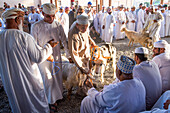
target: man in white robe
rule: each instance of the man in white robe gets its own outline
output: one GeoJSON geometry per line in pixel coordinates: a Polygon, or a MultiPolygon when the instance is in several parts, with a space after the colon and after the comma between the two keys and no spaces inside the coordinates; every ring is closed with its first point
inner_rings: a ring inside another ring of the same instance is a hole
{"type": "Polygon", "coordinates": [[[100,34],[100,38],[102,38],[102,23],[103,13],[105,13],[105,8],[106,7],[102,6],[102,10],[98,12],[100,13],[98,13],[99,23],[100,34]]]}
{"type": "Polygon", "coordinates": [[[56,13],[59,20],[61,20],[61,17],[64,11],[63,12],[63,7],[62,6],[58,9],[60,10],[56,13]]]}
{"type": "Polygon", "coordinates": [[[0,32],[0,76],[2,77],[3,85],[4,87],[9,100],[10,105],[13,113],[47,113],[49,112],[48,102],[45,94],[41,76],[38,69],[37,64],[42,62],[46,60],[52,53],[52,43],[48,44],[45,44],[42,48],[36,44],[36,43],[32,36],[28,34],[25,32],[21,31],[23,26],[22,26],[24,18],[23,19],[24,13],[21,9],[13,8],[6,11],[2,14],[2,16],[6,21],[6,29],[0,32]]]}
{"type": "Polygon", "coordinates": [[[168,90],[170,90],[170,58],[169,45],[165,40],[161,40],[159,41],[154,43],[154,48],[153,50],[154,54],[154,58],[152,60],[158,65],[160,72],[162,80],[162,91],[164,92],[168,90]]]}
{"type": "Polygon", "coordinates": [[[115,20],[115,24],[113,28],[113,35],[115,38],[115,27],[117,18],[116,20],[116,18],[117,12],[115,7],[113,5],[112,8],[112,15],[114,16],[115,20]]]}
{"type": "Polygon", "coordinates": [[[119,7],[119,11],[117,13],[117,17],[116,15],[117,21],[116,19],[117,22],[115,26],[115,39],[117,40],[126,38],[125,37],[125,33],[120,31],[122,30],[121,29],[126,27],[125,23],[126,21],[126,16],[124,11],[123,10],[123,5],[122,5],[120,6],[119,7]]]}
{"type": "Polygon", "coordinates": [[[106,18],[108,14],[107,11],[107,10],[106,8],[106,12],[102,13],[101,20],[101,33],[102,31],[101,36],[102,41],[106,40],[105,39],[105,30],[106,22],[106,18]]]}
{"type": "Polygon", "coordinates": [[[112,43],[113,35],[113,33],[115,22],[116,24],[115,17],[111,14],[112,12],[110,7],[107,9],[108,11],[107,10],[108,14],[106,17],[106,22],[107,20],[105,27],[105,34],[104,41],[108,43],[112,43]]]}
{"type": "Polygon", "coordinates": [[[67,7],[66,6],[63,14],[62,13],[61,20],[61,24],[63,27],[67,40],[68,40],[69,24],[69,17],[68,12],[69,14],[69,8],[67,7]]]}
{"type": "Polygon", "coordinates": [[[85,13],[81,13],[83,14],[77,16],[77,21],[76,19],[75,24],[72,24],[72,26],[69,31],[68,44],[69,48],[69,52],[73,61],[77,67],[81,70],[82,73],[89,74],[91,71],[91,67],[89,66],[90,60],[90,44],[92,48],[93,47],[96,46],[95,42],[93,40],[89,35],[88,31],[87,30],[89,22],[88,17],[89,16],[85,13]]]}
{"type": "Polygon", "coordinates": [[[131,7],[131,11],[129,12],[127,16],[129,21],[128,24],[128,29],[134,31],[135,31],[136,15],[135,8],[136,7],[131,7]]]}
{"type": "Polygon", "coordinates": [[[144,15],[144,19],[145,23],[150,14],[149,9],[150,8],[146,8],[144,15]]]}
{"type": "Polygon", "coordinates": [[[99,34],[100,32],[99,19],[98,15],[99,15],[96,11],[95,7],[93,10],[93,25],[95,29],[99,34]]]}
{"type": "Polygon", "coordinates": [[[36,13],[34,8],[30,10],[32,11],[28,16],[28,20],[31,25],[35,23],[37,20],[38,22],[39,17],[37,13],[36,13]]]}
{"type": "Polygon", "coordinates": [[[136,9],[136,15],[137,19],[135,29],[135,31],[137,31],[137,27],[138,17],[138,13],[141,8],[142,10],[142,7],[143,3],[141,3],[140,2],[139,7],[140,8],[136,9]]]}
{"type": "Polygon", "coordinates": [[[98,91],[91,85],[89,81],[86,81],[85,84],[90,88],[88,91],[88,96],[83,99],[81,103],[80,113],[137,113],[141,111],[145,110],[145,90],[144,86],[140,80],[138,79],[133,79],[132,72],[133,72],[133,68],[135,64],[135,61],[125,56],[121,56],[117,64],[116,75],[120,82],[114,84],[110,84],[110,85],[104,87],[102,91],[98,91]]]}
{"type": "Polygon", "coordinates": [[[143,29],[144,23],[145,23],[144,19],[145,9],[146,8],[144,4],[141,9],[139,11],[137,17],[138,15],[137,28],[137,32],[141,32],[143,29]]]}
{"type": "Polygon", "coordinates": [[[93,9],[91,7],[92,3],[90,2],[88,2],[88,6],[85,10],[85,12],[88,16],[89,22],[90,25],[93,21],[93,15],[92,17],[93,9]]]}
{"type": "Polygon", "coordinates": [[[151,13],[147,19],[144,26],[143,31],[149,31],[149,37],[153,38],[152,39],[152,43],[156,42],[156,41],[160,40],[160,35],[159,35],[162,19],[163,21],[163,17],[159,12],[155,12],[155,8],[152,6],[151,8],[150,6],[150,11],[151,13]]]}
{"type": "Polygon", "coordinates": [[[151,111],[144,111],[139,113],[169,113],[170,111],[170,90],[169,90],[164,93],[163,94],[157,101],[154,106],[153,106],[151,111]]]}
{"type": "MultiPolygon", "coordinates": [[[[43,5],[43,11],[44,19],[34,24],[33,24],[32,28],[31,33],[34,37],[38,45],[40,45],[42,48],[44,44],[50,40],[53,39],[56,41],[60,41],[63,43],[67,58],[70,56],[68,51],[68,47],[66,42],[66,38],[62,25],[55,21],[54,21],[56,10],[56,8],[54,4],[52,4],[48,3],[43,5]]],[[[54,52],[53,53],[54,58],[54,62],[50,62],[46,61],[38,65],[42,76],[46,94],[48,99],[49,104],[53,104],[58,100],[63,98],[62,94],[63,92],[62,70],[61,55],[60,48],[60,45],[57,45],[54,49],[53,47],[54,52]]]]}
{"type": "Polygon", "coordinates": [[[168,10],[165,12],[166,18],[166,25],[165,32],[165,36],[170,36],[170,20],[169,22],[170,18],[170,6],[168,6],[168,10]]]}
{"type": "Polygon", "coordinates": [[[134,59],[138,65],[135,66],[133,70],[133,73],[135,78],[139,78],[141,80],[145,87],[146,91],[146,110],[150,110],[161,95],[162,91],[162,82],[160,72],[158,67],[156,63],[152,61],[148,61],[147,58],[148,53],[148,49],[144,47],[139,47],[135,49],[135,52],[134,59]]]}
{"type": "Polygon", "coordinates": [[[161,13],[162,17],[163,15],[163,21],[161,23],[160,33],[160,37],[165,37],[165,25],[166,19],[165,10],[166,9],[162,8],[160,9],[161,13]]]}

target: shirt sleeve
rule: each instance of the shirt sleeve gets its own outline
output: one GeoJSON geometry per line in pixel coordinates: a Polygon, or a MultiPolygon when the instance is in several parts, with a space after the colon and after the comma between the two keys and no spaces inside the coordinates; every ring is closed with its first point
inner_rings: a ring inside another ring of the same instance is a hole
{"type": "Polygon", "coordinates": [[[158,11],[158,15],[157,13],[158,17],[158,20],[157,18],[158,25],[161,25],[161,22],[164,20],[163,15],[161,15],[158,11]]]}
{"type": "Polygon", "coordinates": [[[117,90],[116,85],[112,84],[104,88],[102,92],[98,92],[95,88],[91,88],[88,92],[88,94],[93,100],[94,104],[98,106],[99,107],[112,107],[112,103],[117,103],[115,102],[119,100],[117,100],[118,95],[117,97],[117,92],[114,90],[117,90]]]}
{"type": "Polygon", "coordinates": [[[28,17],[29,24],[30,22],[31,24],[35,22],[35,19],[31,18],[31,14],[29,14],[28,17]]]}
{"type": "Polygon", "coordinates": [[[43,45],[45,46],[43,47],[38,46],[32,36],[30,35],[27,39],[27,48],[28,54],[30,58],[31,61],[35,63],[40,63],[45,61],[52,53],[52,48],[50,44],[43,45]]]}

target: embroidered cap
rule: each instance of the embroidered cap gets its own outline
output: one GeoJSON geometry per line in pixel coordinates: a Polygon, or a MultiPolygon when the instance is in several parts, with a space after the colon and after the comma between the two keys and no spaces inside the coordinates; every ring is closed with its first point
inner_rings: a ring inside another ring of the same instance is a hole
{"type": "Polygon", "coordinates": [[[76,22],[81,25],[87,25],[88,23],[88,15],[86,13],[82,13],[82,14],[77,16],[77,21],[76,22]]]}
{"type": "Polygon", "coordinates": [[[54,15],[56,12],[56,8],[54,4],[49,3],[45,3],[44,5],[43,3],[43,11],[45,14],[54,15]]]}
{"type": "Polygon", "coordinates": [[[148,54],[149,53],[147,48],[143,47],[139,47],[135,49],[135,53],[142,54],[148,54]]]}
{"type": "Polygon", "coordinates": [[[122,71],[124,73],[129,74],[133,72],[133,69],[136,64],[136,62],[132,59],[126,56],[122,55],[117,63],[117,65],[118,69],[122,71]]]}

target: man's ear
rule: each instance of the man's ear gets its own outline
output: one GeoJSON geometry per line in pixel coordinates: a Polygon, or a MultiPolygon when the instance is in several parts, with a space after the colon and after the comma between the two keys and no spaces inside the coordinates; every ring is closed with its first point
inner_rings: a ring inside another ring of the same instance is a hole
{"type": "Polygon", "coordinates": [[[160,48],[160,53],[164,53],[165,52],[165,48],[160,48]]]}
{"type": "Polygon", "coordinates": [[[18,16],[17,18],[16,16],[15,21],[17,24],[20,24],[20,20],[18,16]]]}
{"type": "Polygon", "coordinates": [[[76,27],[78,27],[78,23],[76,23],[76,27]]]}
{"type": "Polygon", "coordinates": [[[122,74],[121,70],[118,70],[118,72],[119,78],[122,74]]]}

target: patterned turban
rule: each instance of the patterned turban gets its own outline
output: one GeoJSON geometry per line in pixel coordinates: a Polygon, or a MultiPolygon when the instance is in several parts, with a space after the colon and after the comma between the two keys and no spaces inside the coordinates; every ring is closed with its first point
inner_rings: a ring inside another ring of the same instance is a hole
{"type": "Polygon", "coordinates": [[[132,73],[133,71],[133,69],[136,64],[134,60],[126,56],[122,55],[119,60],[117,64],[118,69],[122,71],[121,72],[128,74],[132,73]]]}
{"type": "Polygon", "coordinates": [[[3,20],[10,19],[15,19],[15,18],[20,16],[24,16],[25,12],[24,14],[24,11],[18,8],[11,8],[3,12],[2,16],[3,20]]]}

